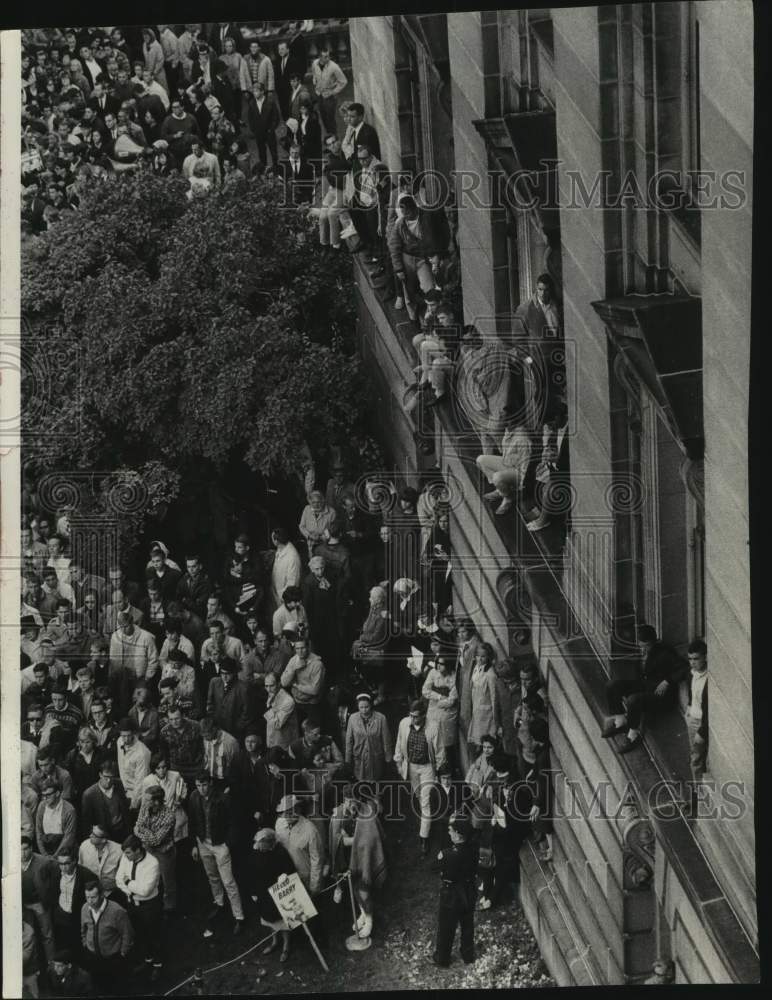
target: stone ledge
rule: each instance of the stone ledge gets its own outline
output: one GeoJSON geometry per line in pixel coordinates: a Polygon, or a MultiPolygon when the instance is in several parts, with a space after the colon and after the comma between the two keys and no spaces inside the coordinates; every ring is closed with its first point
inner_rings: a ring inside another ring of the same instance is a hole
{"type": "MultiPolygon", "coordinates": [[[[605,713],[605,684],[609,674],[587,639],[580,631],[573,611],[563,595],[559,581],[563,535],[555,526],[536,535],[527,531],[518,513],[503,519],[488,512],[482,516],[487,521],[486,534],[497,533],[515,568],[522,573],[532,601],[542,614],[550,615],[558,624],[550,628],[599,728],[605,713]]],[[[651,814],[658,840],[675,870],[691,902],[704,916],[706,926],[716,948],[737,982],[756,982],[759,976],[758,955],[703,855],[691,830],[673,802],[670,808],[679,815],[677,819],[666,819],[655,811],[651,814]]],[[[655,785],[660,785],[664,776],[657,759],[669,758],[663,746],[661,753],[655,733],[649,733],[645,741],[631,753],[619,758],[620,766],[645,806],[655,785]],[[653,741],[657,748],[655,754],[648,748],[647,741],[653,741]]],[[[473,482],[480,481],[475,462],[479,449],[468,426],[462,426],[455,410],[444,402],[434,408],[434,414],[444,436],[454,443],[455,456],[473,482]]],[[[389,305],[379,301],[380,311],[394,337],[409,359],[412,350],[405,322],[398,331],[389,305]]],[[[359,280],[364,283],[373,298],[378,298],[358,258],[353,266],[359,280]]],[[[673,762],[682,780],[689,781],[687,762],[673,762]]]]}

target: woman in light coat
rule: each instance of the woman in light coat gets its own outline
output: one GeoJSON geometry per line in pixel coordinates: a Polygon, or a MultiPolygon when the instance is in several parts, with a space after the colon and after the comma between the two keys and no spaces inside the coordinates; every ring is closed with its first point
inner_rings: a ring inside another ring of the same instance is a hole
{"type": "Polygon", "coordinates": [[[483,735],[491,735],[500,737],[502,732],[500,717],[500,703],[498,695],[494,665],[495,658],[493,649],[489,643],[481,643],[476,655],[475,663],[470,680],[472,707],[472,714],[467,737],[470,751],[474,758],[479,754],[483,735]]]}
{"type": "Polygon", "coordinates": [[[427,715],[427,724],[437,725],[440,740],[445,750],[446,763],[455,770],[456,747],[458,740],[458,705],[459,701],[455,678],[454,663],[450,657],[438,656],[426,676],[421,693],[428,704],[427,715]]]}
{"type": "Polygon", "coordinates": [[[169,88],[166,76],[163,49],[154,32],[151,28],[147,27],[142,29],[143,43],[142,48],[145,66],[152,74],[154,80],[158,82],[168,94],[169,88]]]}

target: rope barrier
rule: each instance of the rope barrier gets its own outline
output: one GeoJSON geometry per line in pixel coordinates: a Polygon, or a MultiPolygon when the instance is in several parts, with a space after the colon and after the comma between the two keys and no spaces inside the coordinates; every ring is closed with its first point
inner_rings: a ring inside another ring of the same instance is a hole
{"type": "MultiPolygon", "coordinates": [[[[209,975],[241,960],[261,945],[273,938],[274,934],[273,932],[249,947],[246,951],[227,961],[215,966],[210,969],[202,970],[202,976],[209,975]]],[[[164,997],[169,996],[198,977],[196,973],[190,976],[163,994],[164,997]]],[[[350,876],[350,872],[346,872],[338,879],[317,894],[319,896],[334,889],[342,882],[346,881],[350,876]]]]}

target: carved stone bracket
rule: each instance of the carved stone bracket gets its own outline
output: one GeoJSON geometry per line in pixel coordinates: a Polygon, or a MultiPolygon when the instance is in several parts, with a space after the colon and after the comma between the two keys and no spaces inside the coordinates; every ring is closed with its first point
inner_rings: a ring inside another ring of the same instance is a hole
{"type": "Polygon", "coordinates": [[[655,962],[652,975],[644,981],[643,985],[667,985],[673,983],[675,978],[675,967],[673,961],[669,960],[659,960],[655,962]]]}
{"type": "Polygon", "coordinates": [[[628,890],[640,890],[649,888],[653,878],[655,859],[655,847],[656,841],[652,825],[640,813],[636,805],[630,803],[622,807],[617,818],[617,824],[623,840],[623,887],[628,890]]]}

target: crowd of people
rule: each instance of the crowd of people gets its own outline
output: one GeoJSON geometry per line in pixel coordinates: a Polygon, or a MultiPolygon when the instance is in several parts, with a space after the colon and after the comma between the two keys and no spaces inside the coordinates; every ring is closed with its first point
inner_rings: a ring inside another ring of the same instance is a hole
{"type": "MultiPolygon", "coordinates": [[[[174,552],[154,540],[143,571],[127,576],[126,564],[96,565],[72,533],[67,510],[48,510],[30,488],[23,498],[21,641],[22,886],[25,994],[86,995],[123,990],[129,970],[154,982],[162,975],[168,925],[191,907],[191,866],[201,865],[212,893],[203,932],[208,938],[252,922],[287,962],[293,937],[267,891],[283,875],[297,872],[321,915],[312,925],[322,945],[330,927],[325,909],[344,894],[340,878],[350,872],[359,914],[352,931],[366,939],[374,931],[378,893],[387,890],[387,824],[416,816],[420,855],[428,857],[441,827],[443,892],[434,962],[447,966],[457,924],[464,961],[474,961],[471,914],[511,900],[519,879],[519,849],[528,836],[545,859],[551,857],[548,698],[534,658],[501,659],[470,618],[455,619],[448,489],[436,471],[404,484],[339,461],[326,482],[306,481],[306,501],[294,529],[273,528],[270,551],[257,551],[246,534],[208,565],[195,548],[174,552]]],[[[451,396],[480,435],[479,469],[500,516],[516,506],[534,532],[568,516],[556,498],[568,474],[566,400],[560,389],[546,395],[535,432],[523,394],[531,369],[544,368],[543,385],[558,385],[537,345],[560,329],[554,281],[540,274],[532,299],[517,312],[524,335],[510,347],[461,322],[459,263],[452,206],[433,206],[428,185],[389,171],[361,103],[338,104],[349,80],[324,47],[309,66],[305,23],[25,31],[24,35],[23,226],[36,234],[77,204],[83,186],[126,170],[178,171],[190,181],[190,197],[251,182],[255,174],[277,174],[288,200],[309,209],[322,246],[353,250],[413,325],[416,375],[405,409],[425,413],[451,396]],[[274,60],[262,51],[279,36],[274,60]]],[[[606,737],[625,732],[631,749],[640,739],[640,711],[655,709],[681,680],[680,667],[657,648],[644,684],[610,688],[606,737]]],[[[696,748],[708,725],[704,683],[696,682],[691,737],[696,748]]]]}
{"type": "MultiPolygon", "coordinates": [[[[294,532],[274,528],[271,552],[254,552],[247,535],[239,535],[217,565],[204,566],[198,552],[171,553],[161,540],[152,543],[143,575],[128,579],[122,565],[96,567],[80,556],[66,510],[46,511],[33,490],[26,490],[22,530],[21,683],[22,855],[27,987],[32,996],[40,972],[53,990],[63,963],[108,993],[131,958],[135,972],[157,980],[163,967],[165,927],[192,903],[182,887],[192,864],[201,863],[212,891],[204,935],[222,934],[228,909],[237,935],[250,915],[274,936],[266,947],[287,960],[291,938],[267,891],[281,874],[297,872],[321,912],[330,889],[340,894],[339,878],[350,871],[359,911],[355,933],[368,938],[374,929],[375,895],[387,878],[384,824],[417,820],[420,856],[429,856],[433,827],[455,815],[456,833],[467,823],[480,878],[478,910],[511,899],[518,879],[518,849],[531,833],[549,851],[546,698],[535,663],[499,660],[469,619],[455,622],[446,486],[437,475],[426,475],[420,489],[335,466],[327,483],[312,484],[294,532]]],[[[324,940],[325,921],[315,931],[324,940]]]]}

